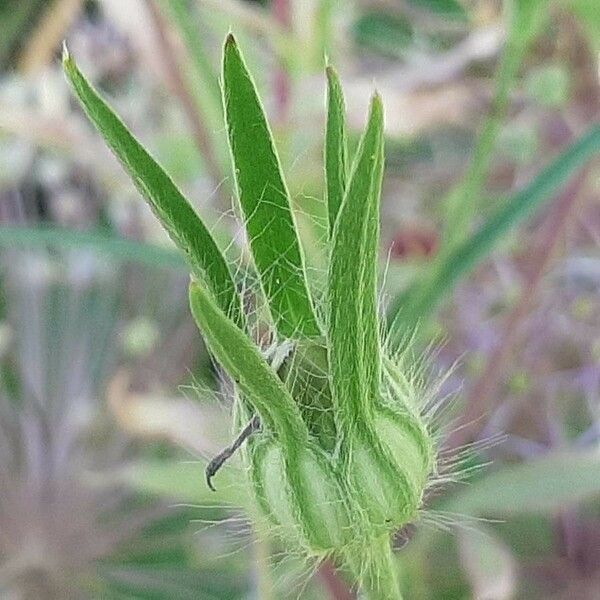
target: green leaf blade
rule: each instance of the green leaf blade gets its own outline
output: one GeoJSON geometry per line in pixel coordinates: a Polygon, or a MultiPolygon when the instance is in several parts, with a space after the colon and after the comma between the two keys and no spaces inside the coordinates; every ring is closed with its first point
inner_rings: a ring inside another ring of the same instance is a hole
{"type": "Polygon", "coordinates": [[[433,12],[441,17],[460,20],[461,21],[468,21],[469,17],[464,7],[456,0],[409,0],[409,4],[415,7],[433,12]]]}
{"type": "Polygon", "coordinates": [[[118,262],[131,262],[154,268],[167,268],[179,270],[185,269],[187,265],[180,252],[152,244],[115,236],[99,230],[90,230],[82,231],[40,224],[30,227],[26,226],[0,225],[0,248],[10,247],[35,248],[60,248],[64,250],[93,250],[98,256],[109,257],[118,262]]]}
{"type": "Polygon", "coordinates": [[[362,279],[363,299],[361,317],[364,335],[363,341],[364,355],[364,362],[367,378],[366,383],[369,396],[373,398],[378,396],[382,369],[381,356],[380,324],[378,312],[378,262],[380,231],[380,221],[379,217],[384,165],[383,110],[381,106],[381,131],[372,176],[372,183],[370,191],[368,206],[368,213],[365,225],[364,255],[362,279]]]}
{"type": "Polygon", "coordinates": [[[325,147],[326,195],[327,200],[330,237],[333,231],[334,226],[343,198],[346,185],[347,171],[347,139],[344,98],[340,81],[336,71],[329,65],[326,70],[328,90],[327,99],[327,115],[325,147]]]}
{"type": "Polygon", "coordinates": [[[376,95],[372,101],[368,124],[359,146],[350,178],[334,229],[329,274],[329,315],[328,328],[333,395],[340,414],[351,425],[369,409],[369,404],[378,390],[380,371],[379,321],[377,311],[376,266],[379,226],[379,199],[383,166],[383,109],[380,97],[376,95]]]}
{"type": "Polygon", "coordinates": [[[63,56],[63,65],[66,76],[88,117],[130,176],[134,184],[177,246],[183,251],[194,275],[209,285],[223,310],[240,324],[243,318],[241,303],[230,270],[224,257],[210,233],[200,218],[172,180],[130,132],[125,125],[87,80],[65,48],[63,56]]]}
{"type": "Polygon", "coordinates": [[[234,38],[230,34],[225,44],[223,66],[223,95],[227,126],[239,197],[245,220],[255,264],[278,331],[288,337],[320,335],[320,329],[314,313],[305,274],[304,260],[290,203],[289,193],[285,184],[269,126],[254,83],[248,71],[234,38]]]}
{"type": "Polygon", "coordinates": [[[208,290],[196,282],[191,282],[189,294],[191,312],[211,352],[258,412],[263,422],[283,438],[289,440],[291,446],[308,437],[308,431],[302,419],[299,408],[282,382],[261,355],[259,350],[242,329],[226,316],[213,300],[208,290]]]}
{"type": "Polygon", "coordinates": [[[555,451],[539,458],[515,465],[510,465],[489,474],[471,484],[445,507],[450,510],[456,509],[466,514],[481,516],[492,516],[524,513],[537,514],[552,513],[569,506],[596,497],[600,497],[600,458],[596,452],[555,451]]]}

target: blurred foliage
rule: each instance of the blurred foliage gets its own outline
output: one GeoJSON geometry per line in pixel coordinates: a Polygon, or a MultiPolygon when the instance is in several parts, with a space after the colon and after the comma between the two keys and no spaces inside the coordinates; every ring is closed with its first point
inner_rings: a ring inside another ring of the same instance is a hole
{"type": "Polygon", "coordinates": [[[413,31],[408,19],[399,16],[377,11],[379,12],[364,12],[357,20],[354,25],[354,33],[356,41],[361,45],[391,57],[400,57],[413,40],[413,31]]]}
{"type": "Polygon", "coordinates": [[[40,18],[48,3],[44,0],[4,0],[0,6],[0,22],[2,26],[2,34],[0,38],[0,70],[4,69],[14,61],[25,42],[27,35],[33,29],[40,18]]]}
{"type": "Polygon", "coordinates": [[[593,0],[564,0],[566,6],[571,9],[578,18],[585,29],[591,43],[596,51],[600,51],[600,15],[598,10],[597,3],[593,0]]]}
{"type": "Polygon", "coordinates": [[[463,4],[456,0],[408,0],[409,5],[428,10],[435,14],[445,18],[467,21],[468,19],[468,13],[463,4]]]}

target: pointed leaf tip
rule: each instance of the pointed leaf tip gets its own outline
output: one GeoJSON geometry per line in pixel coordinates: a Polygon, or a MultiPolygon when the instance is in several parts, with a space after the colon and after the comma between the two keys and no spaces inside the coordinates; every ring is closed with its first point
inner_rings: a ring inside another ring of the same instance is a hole
{"type": "Polygon", "coordinates": [[[227,49],[231,47],[233,48],[237,48],[237,42],[235,37],[233,33],[229,32],[226,38],[225,44],[225,48],[227,49]]]}
{"type": "Polygon", "coordinates": [[[352,426],[371,410],[371,399],[377,397],[381,365],[380,360],[379,321],[377,307],[377,262],[379,235],[379,207],[383,167],[383,106],[379,94],[374,94],[370,103],[368,121],[360,142],[332,234],[332,246],[329,270],[329,311],[328,330],[331,347],[330,355],[334,401],[342,419],[352,426]]]}
{"type": "Polygon", "coordinates": [[[345,115],[345,104],[340,79],[334,67],[328,63],[326,68],[327,86],[327,117],[325,139],[325,157],[326,191],[328,209],[329,231],[331,236],[342,201],[346,184],[347,174],[347,139],[345,115]]]}
{"type": "Polygon", "coordinates": [[[92,123],[121,163],[137,188],[174,242],[184,253],[195,277],[207,283],[219,302],[219,306],[241,326],[244,321],[241,300],[226,259],[206,226],[169,176],[127,128],[120,118],[99,94],[79,70],[75,61],[68,52],[64,56],[64,71],[74,93],[92,123]]]}
{"type": "Polygon", "coordinates": [[[375,90],[371,98],[370,108],[372,116],[376,116],[378,119],[383,118],[383,103],[382,98],[379,92],[375,90]]]}
{"type": "Polygon", "coordinates": [[[66,40],[63,40],[62,45],[62,63],[66,65],[71,59],[71,57],[68,49],[66,40]]]}
{"type": "Polygon", "coordinates": [[[239,202],[243,213],[253,258],[260,278],[261,286],[268,301],[271,314],[280,333],[289,338],[320,335],[320,327],[314,311],[306,277],[303,254],[287,188],[271,131],[254,82],[246,65],[240,48],[228,40],[224,49],[222,78],[224,110],[239,202]]]}

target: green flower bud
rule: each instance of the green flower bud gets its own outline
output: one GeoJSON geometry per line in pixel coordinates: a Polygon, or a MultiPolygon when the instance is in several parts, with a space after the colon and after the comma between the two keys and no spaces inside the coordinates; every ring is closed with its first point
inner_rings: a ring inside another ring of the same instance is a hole
{"type": "Polygon", "coordinates": [[[252,444],[251,455],[251,476],[258,502],[266,514],[280,529],[283,536],[296,542],[310,555],[324,555],[348,544],[350,518],[346,504],[347,497],[340,483],[336,469],[331,458],[317,446],[312,444],[293,453],[276,441],[267,439],[252,444]]]}
{"type": "Polygon", "coordinates": [[[402,414],[386,408],[381,408],[374,418],[372,426],[363,428],[361,434],[347,441],[348,448],[345,471],[357,503],[366,513],[370,532],[374,534],[399,528],[416,518],[428,478],[432,470],[433,451],[430,437],[416,418],[408,413],[402,414]]]}
{"type": "Polygon", "coordinates": [[[346,432],[343,421],[331,423],[328,417],[334,417],[329,386],[322,381],[328,367],[321,344],[304,342],[295,347],[277,373],[290,387],[313,436],[327,431],[327,436],[317,437],[299,450],[294,448],[286,449],[274,439],[267,437],[252,442],[251,458],[253,483],[258,501],[264,512],[284,533],[313,554],[340,551],[347,543],[356,543],[358,538],[365,540],[400,527],[416,518],[427,482],[435,467],[435,453],[430,433],[416,406],[417,390],[390,361],[386,362],[387,395],[376,398],[373,415],[363,415],[360,425],[346,432]],[[331,436],[337,436],[337,445],[330,446],[331,436]],[[317,394],[317,400],[309,401],[310,393],[317,394]]]}

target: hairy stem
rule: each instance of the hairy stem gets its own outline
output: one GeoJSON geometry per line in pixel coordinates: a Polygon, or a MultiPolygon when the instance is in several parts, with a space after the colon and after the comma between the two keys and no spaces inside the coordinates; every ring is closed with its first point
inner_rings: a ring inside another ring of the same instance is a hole
{"type": "Polygon", "coordinates": [[[396,566],[393,557],[389,536],[387,534],[372,540],[366,557],[359,557],[358,564],[355,557],[353,565],[357,575],[362,583],[363,596],[368,600],[402,600],[402,595],[400,591],[396,570],[396,566]]]}

